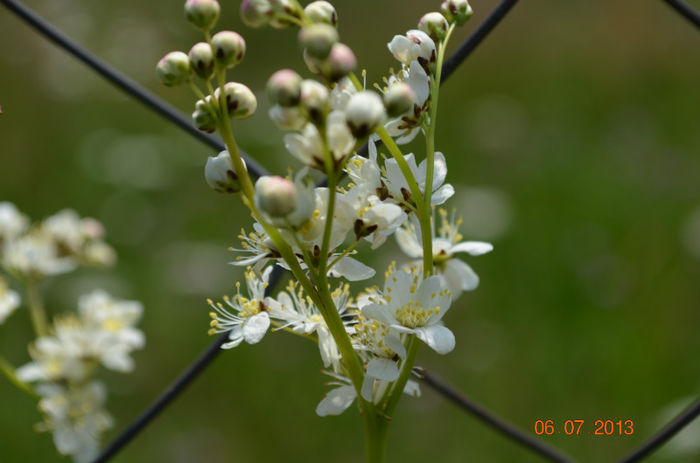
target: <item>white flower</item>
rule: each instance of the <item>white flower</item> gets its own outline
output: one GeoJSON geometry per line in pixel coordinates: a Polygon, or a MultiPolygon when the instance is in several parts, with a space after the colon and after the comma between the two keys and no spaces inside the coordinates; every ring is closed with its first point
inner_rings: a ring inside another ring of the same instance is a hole
{"type": "Polygon", "coordinates": [[[236,256],[236,260],[228,263],[238,266],[250,266],[254,264],[254,270],[258,271],[266,264],[268,260],[280,257],[279,253],[274,246],[272,241],[267,234],[261,224],[255,222],[253,226],[254,231],[247,234],[243,228],[238,237],[241,241],[241,249],[230,247],[229,251],[240,253],[244,253],[247,255],[236,256]]]}
{"type": "Polygon", "coordinates": [[[29,226],[29,219],[17,209],[13,203],[7,202],[0,202],[0,242],[12,239],[25,232],[29,226]]]}
{"type": "MultiPolygon", "coordinates": [[[[290,153],[306,165],[325,171],[325,154],[323,141],[319,132],[315,125],[307,122],[301,134],[289,134],[284,137],[285,146],[290,153]]],[[[339,162],[353,150],[355,141],[347,125],[344,113],[340,111],[332,111],[328,116],[326,122],[326,138],[331,155],[335,163],[339,162]]]]}
{"type": "Polygon", "coordinates": [[[381,297],[361,309],[364,315],[382,322],[392,330],[402,333],[412,333],[440,354],[446,354],[454,348],[455,340],[453,333],[440,322],[442,318],[449,308],[451,303],[451,293],[445,288],[441,278],[437,276],[431,276],[426,279],[422,280],[419,271],[409,272],[405,270],[395,271],[392,264],[387,274],[384,290],[380,293],[381,297]]]}
{"type": "Polygon", "coordinates": [[[345,200],[352,206],[355,212],[354,230],[358,238],[363,237],[372,243],[372,249],[376,249],[385,242],[387,237],[391,235],[406,219],[406,215],[401,208],[395,204],[381,201],[374,191],[368,188],[364,188],[356,185],[349,190],[344,196],[345,200]]]}
{"type": "Polygon", "coordinates": [[[18,293],[10,289],[5,279],[0,276],[0,324],[4,323],[7,317],[13,313],[20,305],[20,297],[18,293]]]}
{"type": "Polygon", "coordinates": [[[345,77],[337,82],[335,87],[330,91],[329,103],[332,110],[337,110],[344,111],[352,96],[357,93],[357,90],[352,82],[348,77],[345,77]]]}
{"type": "Polygon", "coordinates": [[[232,299],[224,296],[224,300],[229,307],[235,310],[235,314],[230,312],[220,303],[214,303],[210,298],[207,302],[216,312],[209,313],[212,319],[209,334],[229,332],[229,341],[221,346],[222,349],[229,349],[237,346],[244,340],[250,344],[255,344],[263,338],[270,325],[270,317],[267,310],[277,310],[278,303],[274,299],[265,296],[265,290],[268,285],[270,274],[273,267],[267,267],[260,278],[249,267],[245,274],[246,282],[249,298],[242,296],[240,292],[240,282],[236,284],[236,294],[232,299]]]}
{"type": "Polygon", "coordinates": [[[29,349],[33,361],[17,369],[16,373],[19,379],[26,382],[45,381],[57,381],[61,380],[80,381],[84,380],[87,373],[86,366],[83,360],[83,356],[87,357],[92,355],[92,349],[87,349],[89,343],[87,334],[83,329],[77,319],[70,319],[58,320],[55,324],[57,328],[56,336],[39,337],[29,349]]]}
{"type": "MultiPolygon", "coordinates": [[[[449,219],[445,210],[441,208],[438,211],[441,223],[436,236],[435,230],[436,226],[432,227],[432,238],[433,260],[436,269],[455,300],[464,291],[474,290],[478,285],[480,279],[470,266],[455,256],[459,253],[467,253],[473,256],[485,254],[491,251],[494,247],[489,243],[478,241],[462,241],[463,236],[459,232],[458,228],[461,223],[461,218],[456,220],[454,212],[449,219]]],[[[410,222],[396,231],[397,242],[405,254],[417,260],[415,264],[422,262],[423,251],[420,227],[410,222]]]]}
{"type": "Polygon", "coordinates": [[[99,382],[91,382],[83,386],[67,387],[56,384],[41,384],[35,390],[41,397],[38,408],[45,414],[45,421],[37,426],[39,430],[52,432],[56,447],[61,454],[71,456],[77,463],[87,463],[93,461],[99,455],[99,444],[102,433],[113,426],[113,419],[103,408],[106,396],[105,387],[99,382]]]}
{"type": "Polygon", "coordinates": [[[96,290],[80,297],[78,311],[87,327],[102,331],[106,337],[111,338],[110,342],[121,345],[130,350],[142,348],[145,343],[145,338],[143,333],[135,327],[143,314],[143,306],[139,301],[116,300],[103,290],[96,290]]]}
{"type": "Polygon", "coordinates": [[[409,30],[405,36],[396,35],[387,45],[389,50],[395,58],[403,64],[408,65],[413,61],[419,58],[427,62],[432,62],[435,58],[435,54],[436,50],[434,41],[425,33],[419,30],[409,30]]]}
{"type": "MultiPolygon", "coordinates": [[[[428,123],[429,121],[427,114],[428,105],[426,103],[430,95],[430,78],[422,66],[416,61],[412,61],[409,66],[405,66],[396,74],[391,76],[387,81],[388,87],[398,81],[402,81],[410,86],[415,96],[414,105],[412,109],[404,115],[390,120],[384,125],[391,137],[396,137],[396,143],[400,145],[411,142],[421,130],[421,123],[424,115],[428,123]]],[[[377,141],[378,137],[374,135],[371,141],[377,141]]]]}
{"type": "Polygon", "coordinates": [[[43,231],[60,246],[72,253],[77,253],[85,242],[85,237],[80,216],[74,210],[68,209],[64,209],[49,217],[43,221],[41,226],[43,231]]]}
{"type": "MultiPolygon", "coordinates": [[[[315,412],[321,417],[325,416],[340,415],[351,405],[357,396],[356,392],[349,379],[340,375],[327,373],[337,380],[327,384],[338,386],[327,393],[318,405],[315,412]]],[[[371,400],[375,404],[379,402],[390,383],[385,381],[376,381],[371,400]]],[[[404,388],[403,392],[408,395],[415,397],[420,397],[420,389],[418,384],[414,381],[408,380],[404,388]]]]}
{"type": "MultiPolygon", "coordinates": [[[[438,205],[442,204],[454,194],[454,187],[450,184],[443,184],[447,174],[447,168],[444,155],[440,152],[435,151],[431,203],[433,205],[438,205]]],[[[385,182],[389,192],[393,198],[404,199],[410,198],[411,194],[408,184],[397,162],[394,158],[388,158],[385,163],[386,180],[385,182]]],[[[404,158],[418,185],[420,192],[425,194],[427,170],[427,159],[424,159],[417,167],[413,153],[408,153],[404,158]]]]}
{"type": "MultiPolygon", "coordinates": [[[[277,329],[288,327],[300,333],[309,334],[316,333],[320,352],[324,367],[332,367],[335,372],[340,371],[340,361],[342,357],[335,341],[321,313],[312,301],[310,297],[306,296],[298,283],[291,281],[285,291],[281,291],[277,298],[278,305],[269,312],[271,316],[283,324],[277,329]]],[[[349,285],[342,284],[331,293],[331,295],[335,306],[340,316],[344,317],[348,309],[350,300],[349,285]]],[[[344,324],[347,333],[354,332],[347,319],[344,324]]]]}
{"type": "Polygon", "coordinates": [[[55,242],[47,234],[36,231],[4,243],[3,256],[3,266],[9,271],[23,277],[40,278],[44,276],[64,273],[74,270],[77,265],[76,261],[70,257],[64,257],[60,256],[55,242]]]}
{"type": "MultiPolygon", "coordinates": [[[[313,214],[310,222],[299,231],[299,237],[308,250],[313,250],[317,246],[319,251],[322,244],[325,225],[327,218],[329,195],[328,188],[314,188],[314,197],[313,214]]],[[[355,212],[343,197],[342,195],[336,194],[335,199],[335,204],[332,222],[329,252],[338,247],[345,239],[351,228],[352,230],[355,212]]],[[[293,239],[287,239],[287,242],[294,243],[293,239]]],[[[298,250],[298,246],[294,244],[293,249],[298,250]]]]}

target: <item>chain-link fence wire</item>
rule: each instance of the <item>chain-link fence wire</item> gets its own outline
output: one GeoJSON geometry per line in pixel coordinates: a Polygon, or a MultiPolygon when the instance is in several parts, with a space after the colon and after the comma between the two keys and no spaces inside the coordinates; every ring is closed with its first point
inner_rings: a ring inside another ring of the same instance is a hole
{"type": "MultiPolygon", "coordinates": [[[[197,139],[218,150],[227,149],[221,140],[198,130],[193,126],[189,118],[119,71],[103,61],[72,40],[21,2],[14,0],[0,0],[1,3],[40,34],[85,64],[119,89],[197,139]]],[[[421,368],[414,368],[414,376],[449,401],[506,437],[547,460],[562,463],[569,463],[575,460],[500,417],[454,389],[434,375],[421,368]]],[[[187,388],[221,352],[220,346],[228,340],[228,333],[222,333],[120,434],[106,447],[94,463],[107,462],[133,439],[187,388]]],[[[442,83],[464,62],[511,10],[518,0],[502,0],[444,63],[442,73],[442,83]]],[[[622,459],[618,463],[631,463],[641,461],[659,448],[700,415],[700,401],[699,399],[638,448],[622,459]]],[[[700,13],[682,0],[662,0],[692,24],[700,29],[700,13]]],[[[267,175],[268,171],[256,161],[246,154],[242,153],[249,171],[256,177],[267,175]]],[[[272,291],[285,272],[282,268],[276,266],[270,278],[267,293],[272,291]]],[[[362,154],[367,152],[367,144],[357,151],[362,154]]],[[[324,179],[319,185],[326,184],[324,179]]]]}

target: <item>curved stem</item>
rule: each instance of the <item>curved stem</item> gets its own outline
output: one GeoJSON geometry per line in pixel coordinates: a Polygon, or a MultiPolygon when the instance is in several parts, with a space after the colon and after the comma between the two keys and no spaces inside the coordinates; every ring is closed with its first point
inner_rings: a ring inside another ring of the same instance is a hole
{"type": "Polygon", "coordinates": [[[21,390],[26,393],[35,400],[39,400],[39,397],[29,385],[18,378],[15,371],[14,367],[2,356],[0,356],[0,370],[8,379],[12,383],[21,390]]]}
{"type": "Polygon", "coordinates": [[[47,319],[41,296],[39,289],[38,282],[32,280],[26,281],[26,287],[28,302],[30,316],[33,327],[37,337],[42,337],[47,336],[49,332],[47,319]]]}

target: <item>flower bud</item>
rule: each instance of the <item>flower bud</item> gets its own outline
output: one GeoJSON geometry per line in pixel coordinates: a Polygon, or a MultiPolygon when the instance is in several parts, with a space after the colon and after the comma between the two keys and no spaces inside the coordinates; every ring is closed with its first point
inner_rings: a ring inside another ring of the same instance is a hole
{"type": "Polygon", "coordinates": [[[418,24],[418,29],[426,33],[435,41],[440,41],[444,39],[446,35],[449,26],[447,21],[441,13],[435,12],[431,12],[424,15],[420,20],[418,24]]]}
{"type": "MultiPolygon", "coordinates": [[[[207,133],[213,133],[216,129],[216,122],[213,111],[209,103],[204,100],[198,100],[195,106],[195,110],[192,114],[193,125],[198,129],[207,133]]],[[[210,100],[210,96],[206,98],[210,100]]]]}
{"type": "Polygon", "coordinates": [[[268,23],[272,17],[273,13],[272,7],[268,0],[245,0],[241,3],[240,14],[243,22],[248,26],[254,28],[258,28],[262,27],[268,23]]]}
{"type": "Polygon", "coordinates": [[[211,29],[218,19],[220,12],[220,4],[215,0],[187,0],[184,7],[185,15],[188,21],[198,28],[207,31],[211,29]]]}
{"type": "Polygon", "coordinates": [[[275,105],[270,109],[268,114],[271,120],[275,123],[277,127],[283,130],[301,130],[306,124],[308,122],[298,107],[282,107],[279,105],[275,105]]]}
{"type": "Polygon", "coordinates": [[[297,193],[296,188],[293,182],[280,176],[264,176],[259,178],[255,185],[255,203],[256,207],[269,216],[275,218],[279,218],[284,217],[292,213],[297,208],[297,193]]]}
{"type": "Polygon", "coordinates": [[[301,86],[302,80],[301,76],[294,71],[289,69],[284,69],[276,72],[270,77],[267,83],[267,92],[271,102],[278,105],[285,107],[295,106],[299,104],[301,93],[301,86]]]}
{"type": "Polygon", "coordinates": [[[332,4],[326,1],[315,1],[304,7],[304,12],[311,21],[315,23],[326,23],[335,26],[337,23],[337,16],[336,11],[332,4]]]}
{"type": "Polygon", "coordinates": [[[441,5],[441,11],[450,23],[454,22],[461,27],[472,15],[473,13],[472,9],[467,0],[444,0],[441,5]]]}
{"type": "Polygon", "coordinates": [[[330,81],[337,81],[354,71],[357,63],[353,51],[347,46],[341,43],[337,43],[332,47],[328,57],[321,67],[322,72],[330,81]]]}
{"type": "Polygon", "coordinates": [[[329,91],[323,84],[311,79],[304,79],[301,85],[301,100],[300,104],[307,110],[312,120],[316,121],[320,121],[322,113],[325,111],[328,101],[329,95],[329,91]]]}
{"type": "Polygon", "coordinates": [[[382,100],[375,92],[369,91],[362,91],[353,95],[350,99],[345,110],[346,119],[352,133],[357,138],[362,138],[372,133],[377,126],[382,123],[385,117],[385,109],[382,100]]]}
{"type": "Polygon", "coordinates": [[[332,26],[327,24],[319,23],[302,28],[299,33],[299,41],[303,48],[307,50],[310,55],[319,59],[324,59],[329,55],[331,48],[338,40],[338,31],[332,26]]]}
{"type": "Polygon", "coordinates": [[[156,73],[160,81],[167,86],[176,86],[188,80],[191,74],[191,69],[188,56],[182,52],[177,51],[166,54],[158,63],[156,69],[156,73]]]}
{"type": "Polygon", "coordinates": [[[321,74],[321,69],[323,61],[310,55],[308,50],[303,50],[303,59],[307,67],[312,73],[317,74],[321,74]]]}
{"type": "MultiPolygon", "coordinates": [[[[257,110],[257,99],[251,90],[243,84],[235,82],[229,82],[224,85],[224,97],[229,117],[237,119],[243,119],[252,115],[257,110]]],[[[221,91],[218,87],[215,91],[214,96],[218,101],[221,101],[221,91]]]]}
{"type": "Polygon", "coordinates": [[[290,16],[299,20],[302,18],[302,11],[298,3],[293,0],[269,0],[274,13],[270,21],[270,25],[274,28],[282,29],[297,23],[289,20],[290,16]]]}
{"type": "Polygon", "coordinates": [[[235,66],[241,62],[246,52],[246,43],[242,36],[235,32],[229,31],[221,31],[214,35],[211,40],[211,45],[213,49],[215,59],[222,68],[230,68],[235,66]]]}
{"type": "Polygon", "coordinates": [[[207,42],[199,42],[192,47],[189,53],[189,58],[191,66],[195,73],[201,78],[206,80],[210,78],[214,71],[214,62],[212,48],[207,42]]]}
{"type": "Polygon", "coordinates": [[[228,151],[222,151],[215,157],[208,157],[205,167],[205,179],[208,185],[217,192],[224,193],[235,193],[240,191],[240,182],[235,172],[230,155],[228,151]]]}
{"type": "Polygon", "coordinates": [[[416,98],[415,94],[410,85],[403,82],[397,82],[389,87],[384,93],[384,102],[387,112],[390,117],[397,117],[407,112],[413,108],[416,98]]]}

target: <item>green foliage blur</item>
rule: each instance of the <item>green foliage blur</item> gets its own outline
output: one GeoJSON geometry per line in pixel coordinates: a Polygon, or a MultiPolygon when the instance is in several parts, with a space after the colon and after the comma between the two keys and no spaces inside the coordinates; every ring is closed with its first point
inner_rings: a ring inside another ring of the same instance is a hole
{"type": "MultiPolygon", "coordinates": [[[[464,238],[492,241],[495,252],[468,260],[483,280],[477,291],[464,294],[445,318],[458,339],[455,351],[444,357],[422,348],[418,362],[503,417],[532,432],[535,420],[585,419],[589,431],[596,419],[635,420],[635,435],[622,437],[554,436],[541,438],[582,461],[613,461],[639,444],[700,392],[700,35],[660,0],[564,2],[523,0],[442,88],[437,146],[448,158],[448,179],[459,192],[451,202],[464,217],[464,238]]],[[[53,279],[43,288],[52,315],[74,309],[79,293],[97,287],[144,302],[147,348],[135,354],[137,370],[131,375],[104,374],[110,393],[107,406],[118,422],[107,438],[113,438],[209,344],[206,298],[231,294],[243,270],[229,265],[241,226],[250,228],[250,219],[234,197],[213,193],[203,181],[204,159],[216,153],[125,96],[0,8],[0,200],[10,200],[36,220],[68,206],[103,221],[121,260],[113,271],[81,271],[53,279]]],[[[278,332],[258,344],[224,352],[189,389],[113,461],[118,462],[358,462],[363,454],[361,422],[354,407],[340,417],[317,418],[313,410],[326,391],[316,346],[278,332]]],[[[138,1],[36,0],[27,3],[81,44],[188,114],[195,100],[186,88],[161,88],[154,75],[155,62],[169,50],[186,50],[201,37],[183,18],[181,1],[138,1]]],[[[422,399],[405,398],[390,428],[389,461],[534,462],[539,460],[458,410],[424,386],[422,399]]],[[[306,74],[293,30],[250,30],[238,18],[239,2],[223,1],[219,28],[235,29],[246,37],[249,53],[230,77],[251,86],[262,104],[254,117],[234,124],[240,146],[278,174],[296,165],[268,117],[263,89],[268,75],[285,66],[306,74]]],[[[422,14],[439,6],[439,1],[337,1],[341,38],[354,49],[370,83],[380,80],[395,63],[384,44],[414,26],[422,14]]],[[[0,463],[59,461],[49,436],[32,430],[40,418],[32,401],[0,377],[0,463]]],[[[32,335],[26,309],[20,309],[0,329],[0,351],[19,366],[28,360],[26,345],[32,335]]],[[[648,461],[700,462],[700,428],[694,427],[648,461]]],[[[471,32],[497,1],[473,0],[474,17],[454,35],[453,48],[471,32]]],[[[401,255],[393,243],[374,261],[383,266],[401,255]]],[[[411,146],[422,157],[422,145],[411,146]]]]}

